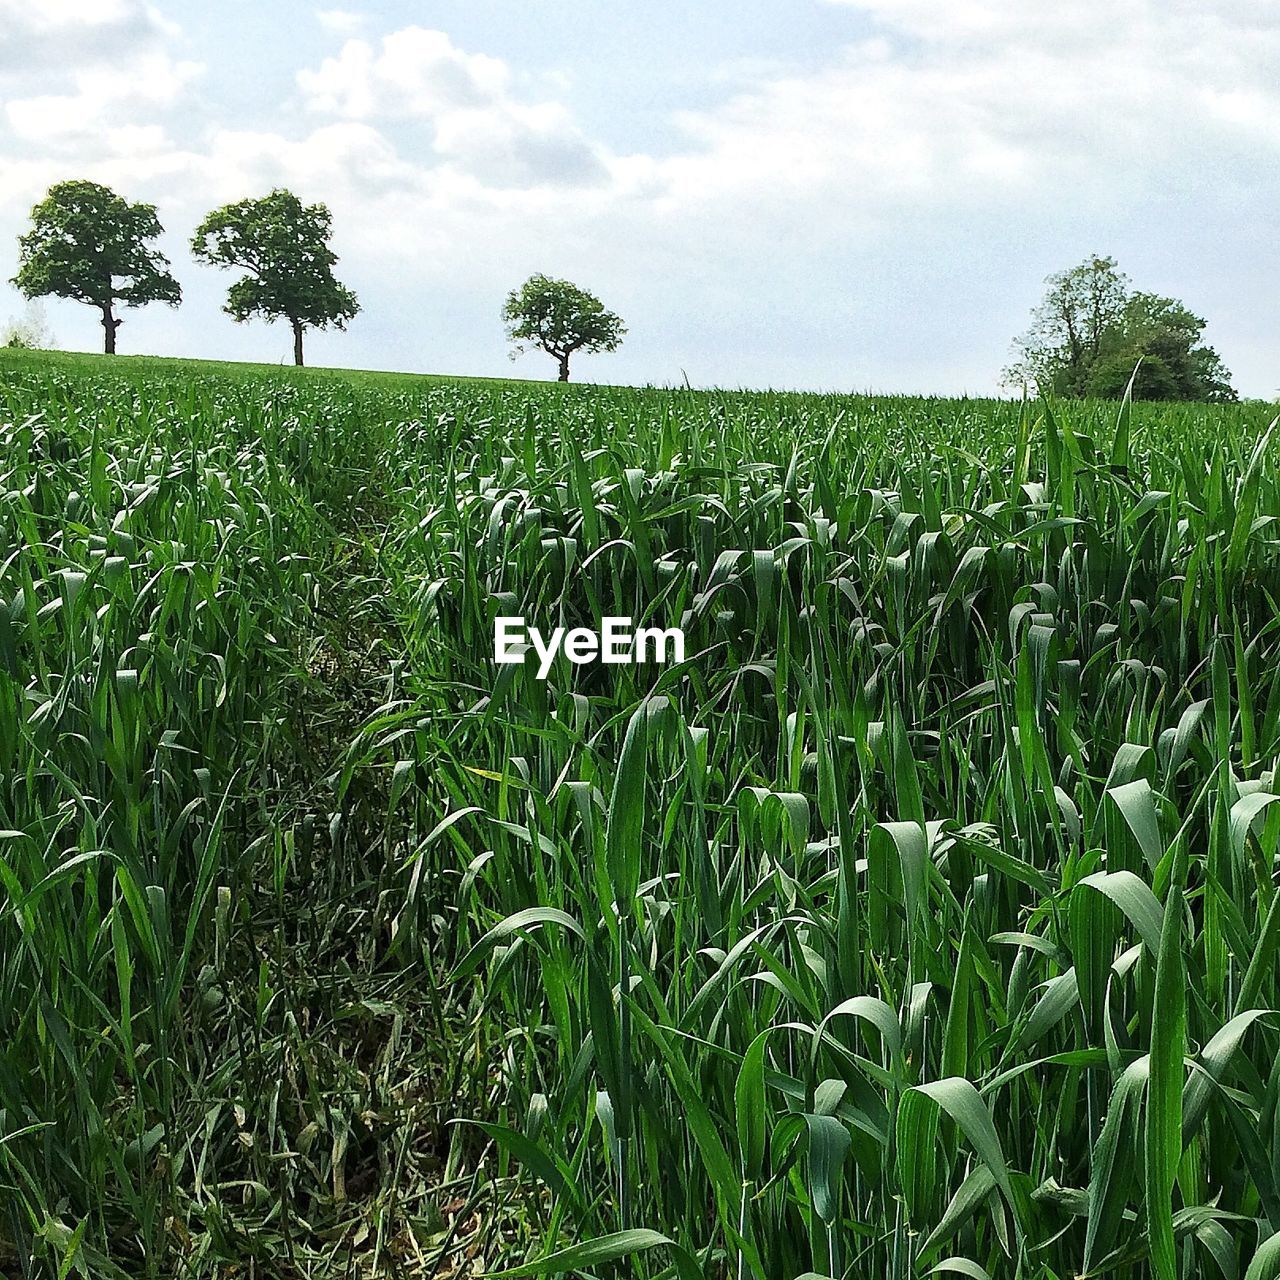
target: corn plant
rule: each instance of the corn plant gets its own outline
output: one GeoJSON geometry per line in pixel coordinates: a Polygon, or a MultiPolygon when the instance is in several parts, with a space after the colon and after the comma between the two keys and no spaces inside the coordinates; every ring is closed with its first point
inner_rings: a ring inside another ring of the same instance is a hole
{"type": "Polygon", "coordinates": [[[0,366],[0,1264],[88,1275],[216,1275],[251,1262],[265,1274],[471,1274],[723,1277],[1272,1277],[1280,1273],[1277,847],[1279,482],[1264,408],[1057,404],[552,387],[269,372],[23,357],[0,366]],[[493,618],[513,613],[547,629],[619,615],[686,631],[685,661],[665,666],[495,666],[493,618]]]}

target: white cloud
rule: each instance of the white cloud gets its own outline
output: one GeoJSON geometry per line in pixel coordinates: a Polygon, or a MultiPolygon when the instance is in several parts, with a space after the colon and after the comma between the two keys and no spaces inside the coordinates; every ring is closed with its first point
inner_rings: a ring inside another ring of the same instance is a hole
{"type": "Polygon", "coordinates": [[[71,140],[99,139],[108,149],[117,150],[122,132],[134,137],[141,127],[153,135],[164,136],[159,125],[138,123],[136,118],[175,104],[204,69],[201,63],[175,60],[163,51],[153,51],[134,58],[123,72],[92,67],[72,72],[68,92],[11,98],[5,105],[5,113],[16,137],[30,143],[53,145],[71,140]]]}
{"type": "Polygon", "coordinates": [[[601,183],[607,178],[607,159],[602,149],[590,142],[564,106],[557,102],[525,102],[514,91],[515,78],[504,60],[462,50],[442,31],[410,26],[383,37],[378,47],[365,40],[349,40],[337,56],[326,59],[317,69],[298,72],[297,81],[307,107],[314,113],[358,121],[410,124],[429,130],[431,149],[439,159],[495,187],[575,186],[601,183]]]}
{"type": "Polygon", "coordinates": [[[1054,50],[1066,56],[1098,57],[1111,48],[1149,41],[1152,54],[1178,47],[1189,48],[1197,36],[1234,31],[1272,32],[1280,13],[1276,0],[1077,0],[1071,5],[1048,7],[1027,5],[1017,0],[953,0],[943,7],[930,0],[827,0],[832,4],[858,9],[890,31],[907,34],[925,44],[940,46],[1054,50]]]}
{"type": "Polygon", "coordinates": [[[429,117],[448,110],[475,107],[500,100],[507,92],[511,75],[504,61],[482,54],[470,54],[458,48],[445,32],[412,26],[383,37],[379,49],[364,40],[348,40],[337,57],[325,59],[319,69],[299,71],[297,81],[311,110],[359,119],[378,117],[429,117]]]}
{"type": "Polygon", "coordinates": [[[38,6],[15,0],[0,0],[0,111],[13,140],[24,147],[59,155],[84,153],[90,156],[128,154],[171,145],[155,115],[176,105],[202,70],[201,64],[175,56],[170,45],[181,32],[144,0],[43,0],[38,6]]]}
{"type": "Polygon", "coordinates": [[[1009,201],[1042,204],[1049,183],[1078,201],[1125,199],[1153,182],[1190,181],[1227,148],[1259,145],[1280,117],[1280,5],[1274,0],[1170,0],[1088,0],[1057,8],[1006,0],[829,0],[862,11],[880,31],[846,50],[814,74],[775,78],[715,108],[680,117],[694,147],[664,165],[674,195],[711,202],[730,190],[748,198],[837,197],[853,220],[899,218],[905,208],[920,217],[1009,201]]]}
{"type": "Polygon", "coordinates": [[[316,19],[324,30],[342,36],[352,36],[364,29],[368,23],[367,16],[357,12],[341,9],[323,9],[316,12],[316,19]]]}
{"type": "Polygon", "coordinates": [[[0,165],[6,177],[0,192],[0,211],[22,216],[52,182],[71,176],[116,183],[127,197],[165,200],[163,182],[135,189],[137,180],[179,172],[188,164],[174,135],[203,66],[178,54],[181,31],[144,0],[44,0],[39,6],[0,0],[0,165]]]}
{"type": "Polygon", "coordinates": [[[0,73],[39,83],[87,65],[116,65],[133,54],[175,34],[178,29],[145,0],[40,0],[39,4],[20,0],[0,0],[0,73]]]}
{"type": "Polygon", "coordinates": [[[45,31],[86,24],[94,26],[110,26],[128,22],[139,16],[147,16],[148,6],[128,0],[43,0],[37,5],[28,4],[23,0],[0,0],[0,17],[9,31],[45,31]]]}
{"type": "Polygon", "coordinates": [[[450,162],[492,185],[528,187],[546,183],[569,186],[598,184],[607,180],[607,170],[601,152],[587,141],[564,107],[551,103],[529,106],[502,102],[491,107],[448,112],[437,121],[435,151],[450,162]]]}
{"type": "Polygon", "coordinates": [[[219,130],[213,134],[206,153],[195,165],[196,184],[214,200],[230,200],[280,185],[296,188],[302,197],[340,203],[353,217],[365,222],[365,211],[389,191],[413,189],[420,177],[417,170],[398,156],[393,146],[375,129],[363,123],[345,122],[325,126],[294,142],[271,132],[219,130]]]}

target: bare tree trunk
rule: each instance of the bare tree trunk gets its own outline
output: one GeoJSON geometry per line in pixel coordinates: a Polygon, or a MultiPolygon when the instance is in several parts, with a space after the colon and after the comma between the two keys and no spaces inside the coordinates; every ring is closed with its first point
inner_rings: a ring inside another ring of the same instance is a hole
{"type": "Polygon", "coordinates": [[[567,382],[570,380],[569,361],[569,354],[566,353],[559,356],[559,382],[567,382]]]}
{"type": "Polygon", "coordinates": [[[122,321],[114,317],[111,303],[102,306],[102,318],[101,322],[104,329],[104,353],[108,355],[116,355],[116,337],[117,331],[122,321]]]}
{"type": "Polygon", "coordinates": [[[294,340],[294,355],[295,365],[300,367],[304,365],[303,348],[303,327],[300,321],[294,320],[292,321],[294,340]]]}

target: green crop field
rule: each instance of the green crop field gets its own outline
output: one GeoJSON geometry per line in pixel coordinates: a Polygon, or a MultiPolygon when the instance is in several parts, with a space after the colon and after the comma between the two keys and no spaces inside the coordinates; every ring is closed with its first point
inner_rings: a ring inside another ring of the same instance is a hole
{"type": "Polygon", "coordinates": [[[1267,407],[1022,403],[563,387],[142,361],[6,356],[0,362],[0,1274],[37,1277],[455,1277],[492,1274],[728,1280],[1138,1277],[1273,1280],[1280,1272],[1280,803],[1279,485],[1267,407]],[[623,615],[686,631],[685,661],[664,666],[495,665],[496,615],[552,627],[623,615]]]}

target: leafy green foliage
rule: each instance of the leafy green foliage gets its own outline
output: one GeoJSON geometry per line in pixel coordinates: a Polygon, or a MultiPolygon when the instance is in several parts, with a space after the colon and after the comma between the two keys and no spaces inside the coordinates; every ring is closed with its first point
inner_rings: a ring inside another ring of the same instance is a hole
{"type": "Polygon", "coordinates": [[[569,381],[570,359],[575,352],[608,352],[618,349],[626,330],[619,316],[605,309],[598,298],[568,281],[536,274],[508,296],[502,311],[508,334],[518,352],[529,346],[535,346],[558,360],[560,381],[569,381]]]}
{"type": "Polygon", "coordinates": [[[294,193],[278,188],[265,197],[244,199],[209,213],[194,233],[192,251],[197,260],[221,267],[243,269],[248,273],[230,285],[225,311],[240,323],[256,316],[289,321],[295,335],[295,364],[303,364],[303,334],[306,329],[334,327],[343,331],[360,309],[355,293],[338,282],[332,271],[338,257],[329,246],[333,218],[324,204],[305,205],[294,193]]]}
{"type": "Polygon", "coordinates": [[[103,185],[81,179],[56,183],[33,209],[31,230],[19,237],[19,269],[12,283],[28,300],[49,295],[75,300],[97,308],[101,312],[106,353],[115,352],[117,329],[122,322],[114,314],[114,306],[138,307],[156,301],[175,306],[181,302],[181,288],[168,269],[168,259],[149,243],[163,233],[154,205],[130,203],[103,185]]]}
{"type": "Polygon", "coordinates": [[[1137,400],[1235,401],[1229,374],[1216,351],[1200,342],[1206,322],[1174,299],[1129,290],[1127,278],[1120,273],[1113,258],[1094,256],[1080,265],[1049,277],[1045,298],[1033,314],[1032,326],[1015,344],[1016,363],[1004,374],[1008,384],[1032,386],[1045,393],[1120,399],[1130,390],[1137,400]]]}
{"type": "Polygon", "coordinates": [[[1266,418],[1249,406],[992,403],[564,388],[253,371],[5,355],[0,431],[0,1268],[106,1276],[518,1274],[740,1278],[1277,1275],[1280,1017],[1280,802],[1280,490],[1266,418]],[[684,625],[687,661],[672,667],[494,667],[491,619],[507,612],[576,625],[612,613],[684,625]]]}

